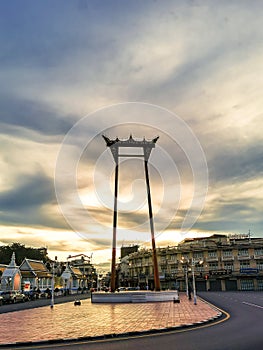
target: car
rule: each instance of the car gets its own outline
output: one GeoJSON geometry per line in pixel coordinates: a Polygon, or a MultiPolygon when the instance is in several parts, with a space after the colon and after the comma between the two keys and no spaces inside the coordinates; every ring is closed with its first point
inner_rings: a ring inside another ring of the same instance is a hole
{"type": "Polygon", "coordinates": [[[25,302],[26,300],[26,296],[18,291],[3,291],[1,294],[1,295],[3,298],[4,303],[15,303],[20,301],[21,302],[25,302]]]}
{"type": "Polygon", "coordinates": [[[0,306],[3,305],[4,301],[4,299],[0,294],[0,306]]]}
{"type": "Polygon", "coordinates": [[[125,290],[130,291],[136,291],[140,289],[137,287],[127,287],[127,289],[125,290]]]}
{"type": "Polygon", "coordinates": [[[24,291],[23,293],[25,296],[27,301],[28,300],[35,300],[40,298],[40,292],[39,292],[35,290],[30,290],[28,291],[24,291]]]}

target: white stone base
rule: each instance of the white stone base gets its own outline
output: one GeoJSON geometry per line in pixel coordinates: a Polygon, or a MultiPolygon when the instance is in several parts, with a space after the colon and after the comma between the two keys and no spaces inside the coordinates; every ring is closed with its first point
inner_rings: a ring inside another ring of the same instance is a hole
{"type": "Polygon", "coordinates": [[[157,302],[172,301],[176,302],[180,302],[179,297],[178,291],[177,290],[173,291],[162,291],[158,292],[152,291],[125,291],[112,293],[108,292],[93,292],[91,296],[91,302],[94,303],[138,303],[157,302]]]}

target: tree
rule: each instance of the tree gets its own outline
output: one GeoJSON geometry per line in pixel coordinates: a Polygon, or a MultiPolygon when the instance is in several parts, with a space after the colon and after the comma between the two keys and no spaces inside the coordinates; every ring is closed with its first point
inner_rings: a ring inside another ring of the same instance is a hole
{"type": "Polygon", "coordinates": [[[0,263],[8,265],[10,263],[11,259],[12,253],[15,252],[16,260],[17,265],[20,265],[24,259],[25,258],[46,262],[50,259],[47,256],[47,251],[45,248],[41,248],[25,247],[25,245],[18,243],[12,243],[11,245],[5,246],[0,246],[0,263]]]}

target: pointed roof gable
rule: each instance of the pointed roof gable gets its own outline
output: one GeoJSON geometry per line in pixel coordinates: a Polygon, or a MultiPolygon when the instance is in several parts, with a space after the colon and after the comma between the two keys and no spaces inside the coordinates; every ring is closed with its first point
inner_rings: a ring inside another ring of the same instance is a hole
{"type": "Polygon", "coordinates": [[[70,266],[70,268],[74,276],[78,278],[82,278],[83,276],[83,275],[79,268],[77,267],[70,266]]]}
{"type": "Polygon", "coordinates": [[[21,276],[19,268],[16,264],[15,259],[15,254],[13,251],[12,255],[11,260],[9,264],[4,270],[2,276],[3,277],[11,277],[19,273],[21,276]]]}
{"type": "Polygon", "coordinates": [[[66,279],[69,280],[72,274],[70,268],[69,270],[69,265],[67,265],[65,270],[63,272],[61,276],[65,281],[66,279]]]}
{"type": "Polygon", "coordinates": [[[20,269],[23,277],[28,277],[32,276],[39,277],[52,277],[52,275],[43,262],[41,261],[30,259],[25,258],[21,265],[20,264],[20,269]]]}
{"type": "Polygon", "coordinates": [[[83,276],[83,275],[79,268],[73,266],[67,265],[66,269],[65,270],[62,274],[61,277],[64,279],[70,279],[70,277],[77,278],[82,278],[83,276]]]}
{"type": "Polygon", "coordinates": [[[15,259],[15,252],[13,252],[12,255],[10,263],[8,267],[14,268],[17,267],[15,259]]]}

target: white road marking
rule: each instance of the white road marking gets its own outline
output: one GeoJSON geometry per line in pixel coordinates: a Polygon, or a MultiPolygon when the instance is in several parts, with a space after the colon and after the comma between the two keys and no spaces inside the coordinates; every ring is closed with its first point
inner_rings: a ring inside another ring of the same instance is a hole
{"type": "Polygon", "coordinates": [[[263,309],[263,306],[258,305],[256,304],[245,302],[243,301],[242,303],[247,305],[259,308],[263,309]]]}

